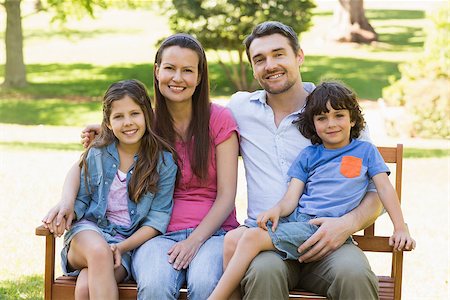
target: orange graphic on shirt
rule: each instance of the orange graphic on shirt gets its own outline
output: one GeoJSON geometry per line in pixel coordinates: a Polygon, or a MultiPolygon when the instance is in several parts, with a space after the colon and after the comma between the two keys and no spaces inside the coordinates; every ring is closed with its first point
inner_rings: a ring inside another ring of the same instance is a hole
{"type": "Polygon", "coordinates": [[[348,178],[351,178],[358,177],[360,174],[362,166],[362,159],[357,157],[351,156],[343,156],[341,162],[340,171],[342,175],[348,178]]]}

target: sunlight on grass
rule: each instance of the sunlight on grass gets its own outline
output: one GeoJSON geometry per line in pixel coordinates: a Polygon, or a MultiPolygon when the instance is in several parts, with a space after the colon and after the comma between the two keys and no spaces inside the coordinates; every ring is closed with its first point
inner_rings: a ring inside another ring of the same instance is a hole
{"type": "Polygon", "coordinates": [[[23,276],[16,280],[10,280],[0,281],[0,299],[5,300],[34,299],[43,299],[44,295],[43,292],[43,288],[44,284],[42,275],[34,275],[30,276],[23,276]]]}
{"type": "Polygon", "coordinates": [[[6,142],[0,141],[0,149],[18,150],[35,151],[41,151],[45,150],[52,151],[56,150],[63,151],[79,151],[83,151],[82,145],[78,143],[55,143],[33,142],[6,142]]]}

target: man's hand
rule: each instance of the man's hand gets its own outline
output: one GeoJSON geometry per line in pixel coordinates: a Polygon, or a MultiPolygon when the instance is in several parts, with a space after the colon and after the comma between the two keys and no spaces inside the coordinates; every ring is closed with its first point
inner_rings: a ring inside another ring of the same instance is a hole
{"type": "Polygon", "coordinates": [[[298,252],[301,253],[306,252],[299,257],[299,262],[303,262],[307,263],[319,260],[339,248],[347,239],[352,233],[351,226],[345,217],[337,218],[318,218],[310,220],[310,224],[319,226],[319,229],[306,241],[298,248],[298,252]]]}

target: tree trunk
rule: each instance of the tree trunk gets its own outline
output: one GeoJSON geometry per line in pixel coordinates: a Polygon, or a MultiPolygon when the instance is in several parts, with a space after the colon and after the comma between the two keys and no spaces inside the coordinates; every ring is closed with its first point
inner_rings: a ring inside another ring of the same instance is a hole
{"type": "Polygon", "coordinates": [[[339,42],[369,43],[377,40],[378,38],[377,34],[374,29],[370,24],[367,18],[366,18],[363,4],[363,0],[338,0],[339,4],[334,11],[334,23],[330,34],[332,39],[339,42]]]}
{"type": "Polygon", "coordinates": [[[5,38],[6,54],[5,79],[3,85],[7,87],[22,87],[27,84],[26,77],[26,72],[23,54],[23,43],[21,11],[20,6],[22,0],[6,0],[4,3],[7,17],[5,38]]]}

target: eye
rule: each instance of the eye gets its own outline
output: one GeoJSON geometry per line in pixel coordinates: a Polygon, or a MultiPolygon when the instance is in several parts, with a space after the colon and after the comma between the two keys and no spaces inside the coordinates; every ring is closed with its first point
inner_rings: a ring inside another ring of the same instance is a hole
{"type": "Polygon", "coordinates": [[[119,119],[123,116],[121,115],[115,115],[114,114],[113,119],[119,119]]]}
{"type": "Polygon", "coordinates": [[[325,117],[324,116],[318,116],[315,118],[317,121],[321,121],[325,120],[325,117]]]}
{"type": "Polygon", "coordinates": [[[132,112],[131,115],[135,116],[140,114],[140,112],[132,112]]]}
{"type": "Polygon", "coordinates": [[[184,72],[191,73],[193,73],[193,70],[191,69],[185,69],[184,72]]]}
{"type": "Polygon", "coordinates": [[[170,66],[166,66],[162,69],[168,70],[172,70],[174,68],[170,66]]]}

